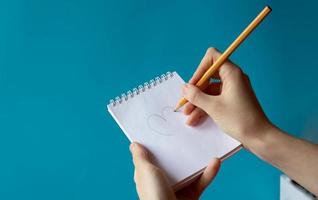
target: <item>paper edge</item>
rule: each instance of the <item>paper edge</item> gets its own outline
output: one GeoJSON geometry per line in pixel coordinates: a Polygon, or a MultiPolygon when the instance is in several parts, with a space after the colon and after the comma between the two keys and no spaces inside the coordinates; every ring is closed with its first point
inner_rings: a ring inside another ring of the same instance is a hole
{"type": "MultiPolygon", "coordinates": [[[[175,192],[181,189],[190,184],[198,178],[203,172],[206,168],[207,167],[205,167],[200,170],[194,173],[190,176],[180,181],[176,184],[172,186],[174,192],[175,192]]],[[[221,162],[222,162],[230,157],[235,154],[243,148],[242,144],[239,144],[239,145],[229,152],[220,158],[221,162]]]]}

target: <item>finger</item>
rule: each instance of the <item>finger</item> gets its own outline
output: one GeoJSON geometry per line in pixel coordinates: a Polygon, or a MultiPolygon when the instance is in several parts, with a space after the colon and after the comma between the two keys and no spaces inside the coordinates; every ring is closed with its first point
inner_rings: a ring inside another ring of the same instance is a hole
{"type": "Polygon", "coordinates": [[[193,126],[197,125],[206,114],[203,110],[197,107],[197,108],[194,109],[194,110],[189,116],[186,122],[188,125],[193,126]]]}
{"type": "Polygon", "coordinates": [[[214,103],[214,98],[216,98],[217,97],[213,97],[206,94],[196,87],[190,84],[187,84],[183,87],[182,92],[182,93],[185,99],[186,99],[194,105],[202,109],[207,112],[208,108],[210,108],[214,103]]]}
{"type": "MultiPolygon", "coordinates": [[[[219,95],[221,92],[222,83],[220,82],[216,82],[218,83],[209,83],[209,84],[206,88],[204,92],[211,95],[219,95]]],[[[184,110],[183,111],[185,115],[191,115],[191,113],[195,110],[196,106],[189,102],[187,102],[184,107],[184,110]]],[[[203,117],[205,114],[205,112],[203,111],[204,112],[203,117]]]]}
{"type": "MultiPolygon", "coordinates": [[[[211,95],[219,95],[221,93],[221,89],[222,83],[220,82],[218,83],[210,83],[206,88],[204,92],[211,95]]],[[[194,110],[195,110],[196,106],[191,103],[192,102],[187,102],[185,105],[185,106],[183,111],[185,115],[191,115],[194,110]]],[[[204,110],[203,112],[205,113],[204,110]]]]}
{"type": "Polygon", "coordinates": [[[184,111],[183,111],[185,115],[190,115],[196,107],[191,103],[189,102],[187,102],[184,108],[184,111]]]}
{"type": "Polygon", "coordinates": [[[216,158],[215,158],[213,159],[212,159],[208,166],[206,168],[203,173],[199,179],[197,183],[197,189],[200,195],[204,190],[213,180],[217,174],[219,170],[221,162],[220,159],[216,158]]]}
{"type": "Polygon", "coordinates": [[[130,145],[130,150],[132,154],[133,160],[133,164],[134,162],[135,167],[137,167],[143,164],[150,163],[151,163],[151,160],[150,155],[146,148],[141,145],[141,144],[134,142],[130,145]]]}
{"type": "Polygon", "coordinates": [[[241,69],[236,65],[229,61],[227,61],[220,67],[219,72],[219,74],[221,79],[224,84],[226,82],[224,81],[231,80],[228,82],[232,82],[234,81],[238,79],[236,78],[241,78],[243,77],[243,73],[241,69]]]}
{"type": "Polygon", "coordinates": [[[201,61],[197,69],[193,75],[189,82],[191,84],[196,84],[206,71],[211,67],[213,63],[221,54],[216,48],[211,47],[209,48],[208,48],[205,55],[201,61]]]}

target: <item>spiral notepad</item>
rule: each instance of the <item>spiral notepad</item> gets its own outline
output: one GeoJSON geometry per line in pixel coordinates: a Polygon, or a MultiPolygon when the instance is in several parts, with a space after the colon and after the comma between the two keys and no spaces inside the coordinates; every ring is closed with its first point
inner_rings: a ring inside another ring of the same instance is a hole
{"type": "Polygon", "coordinates": [[[170,184],[177,190],[193,180],[198,176],[207,165],[210,160],[215,157],[225,158],[237,151],[240,147],[240,143],[221,131],[209,117],[197,126],[191,127],[185,124],[186,117],[181,111],[177,112],[173,112],[175,104],[181,97],[181,88],[184,82],[180,76],[175,72],[172,73],[168,72],[151,80],[111,100],[107,106],[108,110],[114,119],[131,142],[136,141],[144,145],[153,155],[155,164],[164,170],[168,177],[170,184]]]}
{"type": "Polygon", "coordinates": [[[145,82],[144,84],[132,89],[132,90],[133,91],[129,90],[125,93],[122,93],[121,96],[117,96],[115,99],[111,99],[109,105],[115,106],[129,100],[129,98],[133,98],[133,97],[142,93],[145,92],[145,91],[153,88],[164,81],[166,81],[174,76],[174,74],[170,72],[166,72],[168,73],[163,74],[160,76],[155,77],[155,79],[151,79],[149,82],[145,82]]]}

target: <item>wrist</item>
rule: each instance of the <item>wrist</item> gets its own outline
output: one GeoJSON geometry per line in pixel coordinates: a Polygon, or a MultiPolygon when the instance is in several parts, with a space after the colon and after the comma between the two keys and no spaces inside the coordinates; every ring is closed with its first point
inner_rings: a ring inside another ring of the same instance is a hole
{"type": "Polygon", "coordinates": [[[254,153],[255,153],[256,149],[261,148],[267,148],[268,141],[270,141],[278,131],[278,128],[268,121],[266,121],[266,122],[258,124],[259,125],[254,127],[256,128],[243,132],[245,133],[240,135],[242,135],[241,140],[240,140],[244,147],[254,153]]]}

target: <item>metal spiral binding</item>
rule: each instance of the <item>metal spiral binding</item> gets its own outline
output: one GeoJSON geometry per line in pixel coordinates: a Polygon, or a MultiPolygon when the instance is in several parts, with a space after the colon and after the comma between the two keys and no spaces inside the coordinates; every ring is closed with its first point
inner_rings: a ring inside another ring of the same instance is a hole
{"type": "Polygon", "coordinates": [[[156,85],[163,83],[161,82],[165,81],[174,76],[173,73],[169,72],[166,72],[166,73],[156,77],[147,82],[144,83],[144,84],[127,91],[127,92],[122,94],[119,96],[115,97],[115,99],[111,99],[109,102],[109,105],[115,106],[122,103],[127,101],[131,98],[135,98],[133,97],[136,96],[152,88],[158,86],[156,85]]]}

